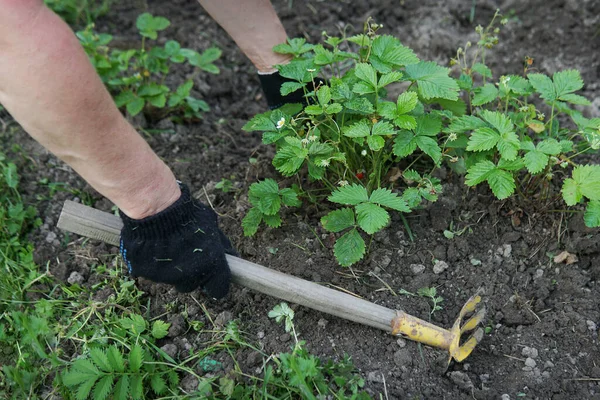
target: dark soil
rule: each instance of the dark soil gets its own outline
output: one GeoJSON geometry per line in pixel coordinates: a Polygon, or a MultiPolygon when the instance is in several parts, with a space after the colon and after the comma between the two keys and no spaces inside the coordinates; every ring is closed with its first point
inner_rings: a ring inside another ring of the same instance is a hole
{"type": "MultiPolygon", "coordinates": [[[[207,196],[221,216],[222,225],[245,259],[325,285],[340,287],[373,302],[429,319],[429,306],[425,298],[396,296],[368,272],[373,272],[396,291],[435,286],[445,301],[431,321],[449,328],[465,300],[479,288],[484,288],[487,310],[487,332],[482,342],[464,363],[441,367],[447,358],[443,352],[298,306],[294,323],[310,350],[320,356],[341,358],[347,352],[366,379],[368,391],[395,399],[526,398],[553,399],[600,399],[600,232],[584,228],[580,214],[544,213],[510,202],[497,202],[486,188],[467,190],[458,177],[449,175],[440,201],[408,217],[415,240],[411,241],[400,219],[394,218],[390,227],[374,237],[368,257],[352,269],[356,277],[333,261],[331,238],[317,224],[323,210],[287,213],[282,229],[261,229],[254,238],[243,237],[240,223],[248,207],[247,187],[258,179],[277,176],[269,162],[273,150],[261,145],[259,135],[244,132],[239,128],[256,113],[267,110],[254,69],[229,38],[195,2],[179,0],[171,2],[149,1],[148,10],[173,21],[165,36],[179,40],[186,47],[202,49],[215,44],[224,50],[220,76],[202,75],[195,79],[199,94],[213,109],[202,122],[174,126],[168,119],[152,125],[138,119],[141,128],[166,129],[166,133],[152,134],[147,140],[181,180],[189,184],[203,202],[207,196]],[[552,255],[564,250],[577,254],[579,262],[569,265],[553,263],[552,255]],[[471,229],[449,241],[442,233],[453,222],[456,229],[470,225],[471,229]],[[213,186],[224,177],[233,181],[237,190],[224,194],[213,186]],[[446,262],[449,268],[438,274],[432,272],[435,259],[446,262]]],[[[446,65],[458,47],[477,40],[473,27],[487,24],[497,7],[511,17],[500,37],[500,44],[486,59],[497,77],[505,73],[521,73],[524,56],[532,56],[538,69],[549,74],[565,68],[579,68],[587,85],[582,94],[595,102],[586,112],[600,117],[600,2],[592,0],[477,1],[474,23],[470,22],[471,1],[359,1],[277,1],[275,5],[290,37],[303,36],[315,44],[325,29],[332,35],[349,23],[358,32],[369,15],[384,25],[384,32],[398,37],[424,59],[431,59],[446,65]]],[[[268,354],[290,350],[290,337],[266,315],[279,300],[235,286],[226,301],[216,302],[193,295],[221,320],[239,319],[245,334],[268,354]]],[[[50,270],[64,281],[76,270],[90,286],[96,280],[72,251],[80,242],[66,246],[66,235],[55,227],[62,201],[74,195],[60,191],[49,201],[41,202],[40,212],[45,225],[34,236],[39,262],[50,262],[50,270]]],[[[177,304],[169,315],[174,327],[164,343],[175,354],[183,354],[202,343],[186,328],[182,310],[202,321],[207,320],[191,295],[178,294],[168,287],[139,281],[151,300],[154,316],[165,312],[165,304],[177,304]]],[[[36,182],[45,177],[54,182],[63,182],[97,197],[76,175],[20,132],[15,139],[28,151],[39,167],[28,173],[25,189],[31,200],[40,189],[36,182]]],[[[134,20],[144,8],[121,4],[97,23],[98,29],[116,34],[116,40],[133,40],[134,20]]],[[[255,353],[245,350],[236,355],[241,366],[252,374],[262,363],[255,353]]],[[[86,244],[84,248],[93,258],[116,252],[105,245],[86,244]]],[[[98,199],[94,206],[110,211],[111,203],[98,199]]],[[[109,293],[98,293],[96,299],[106,298],[109,293]]]]}

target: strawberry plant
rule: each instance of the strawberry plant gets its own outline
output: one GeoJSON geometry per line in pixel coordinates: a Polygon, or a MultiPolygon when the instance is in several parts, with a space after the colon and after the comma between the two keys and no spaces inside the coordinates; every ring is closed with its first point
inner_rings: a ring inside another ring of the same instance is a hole
{"type": "Polygon", "coordinates": [[[166,85],[165,81],[173,65],[186,63],[195,68],[197,74],[200,70],[218,75],[219,69],[212,63],[222,54],[218,48],[210,48],[202,53],[181,47],[180,43],[174,40],[167,40],[163,46],[155,45],[149,48],[148,41],[157,39],[159,32],[170,26],[170,20],[144,12],[136,19],[136,26],[141,37],[140,48],[127,50],[111,49],[109,45],[113,37],[108,34],[99,34],[93,31],[94,25],[90,25],[84,30],[76,33],[90,59],[103,81],[114,96],[117,106],[124,108],[132,117],[143,111],[148,116],[158,120],[168,115],[174,115],[173,119],[186,120],[199,119],[209,108],[206,102],[192,96],[193,80],[188,80],[173,89],[166,85]]]}
{"type": "MultiPolygon", "coordinates": [[[[254,117],[243,129],[250,131],[263,131],[263,143],[276,145],[273,166],[285,177],[295,177],[297,192],[315,204],[327,199],[332,208],[338,207],[322,218],[321,223],[328,232],[341,233],[334,246],[334,254],[341,266],[349,266],[363,258],[367,250],[364,235],[373,235],[391,222],[390,212],[408,213],[425,201],[435,201],[441,190],[441,183],[430,174],[441,162],[446,146],[441,138],[443,113],[431,106],[439,103],[450,104],[458,100],[459,85],[449,75],[449,69],[421,60],[397,39],[388,35],[377,35],[378,25],[369,21],[365,26],[364,33],[349,37],[326,37],[324,44],[315,45],[307,44],[304,39],[293,39],[275,47],[276,51],[295,56],[290,64],[279,66],[279,73],[290,80],[281,89],[282,95],[302,89],[308,101],[307,105],[288,106],[254,117]],[[387,89],[391,84],[404,82],[406,89],[391,101],[387,99],[387,89]],[[317,85],[315,78],[319,74],[329,77],[327,83],[317,85]]],[[[252,198],[252,186],[250,202],[255,206],[243,220],[245,235],[256,233],[258,211],[252,198]]],[[[278,218],[275,224],[266,223],[276,227],[281,223],[278,218]]]]}
{"type": "MultiPolygon", "coordinates": [[[[342,266],[349,266],[363,258],[367,251],[364,235],[373,235],[391,222],[390,212],[407,213],[428,201],[435,202],[443,186],[431,173],[443,163],[459,174],[466,174],[465,183],[469,186],[487,183],[496,197],[502,200],[516,194],[523,202],[532,199],[538,204],[553,204],[558,197],[551,192],[551,181],[556,177],[562,187],[562,197],[569,206],[586,201],[585,223],[589,226],[600,226],[600,165],[578,165],[575,158],[600,148],[600,119],[587,119],[572,105],[585,106],[590,101],[575,93],[584,86],[579,72],[574,70],[557,72],[551,77],[530,70],[533,59],[527,58],[522,74],[504,75],[496,79],[485,61],[486,51],[498,44],[498,11],[487,28],[477,27],[480,38],[477,45],[459,49],[451,63],[459,73],[457,79],[450,76],[450,69],[420,59],[396,38],[376,33],[382,27],[368,20],[363,34],[347,37],[326,37],[323,44],[313,45],[300,38],[275,47],[275,51],[295,56],[291,63],[278,67],[280,74],[289,80],[280,90],[283,95],[299,90],[305,91],[306,105],[290,105],[256,116],[243,127],[248,131],[262,131],[263,143],[276,146],[273,166],[285,177],[292,178],[299,195],[316,204],[326,199],[335,209],[321,219],[323,229],[339,235],[334,247],[335,257],[342,266]],[[389,85],[394,85],[395,98],[387,99],[389,85]],[[315,79],[318,75],[328,77],[327,84],[315,79]]],[[[246,236],[256,233],[258,212],[253,208],[243,221],[246,236]]],[[[275,227],[281,224],[280,217],[269,226],[275,227]]]]}
{"type": "Polygon", "coordinates": [[[531,201],[553,204],[559,195],[551,193],[551,182],[555,178],[562,182],[562,198],[569,207],[586,201],[585,224],[591,227],[600,226],[600,165],[580,165],[576,160],[580,156],[600,149],[600,119],[586,119],[574,106],[585,106],[591,104],[587,99],[575,93],[585,86],[578,70],[557,71],[551,77],[538,72],[530,72],[533,59],[527,57],[522,75],[504,75],[494,80],[493,72],[484,64],[486,50],[492,48],[498,41],[497,35],[499,30],[495,23],[499,16],[498,12],[487,28],[477,27],[480,39],[473,51],[469,42],[465,49],[459,49],[452,62],[460,68],[460,76],[457,81],[461,88],[461,98],[465,100],[460,110],[454,110],[444,131],[451,140],[447,159],[455,170],[466,173],[465,183],[470,187],[486,182],[496,197],[502,200],[516,193],[522,202],[531,201]],[[569,167],[573,167],[569,178],[569,167]]]}

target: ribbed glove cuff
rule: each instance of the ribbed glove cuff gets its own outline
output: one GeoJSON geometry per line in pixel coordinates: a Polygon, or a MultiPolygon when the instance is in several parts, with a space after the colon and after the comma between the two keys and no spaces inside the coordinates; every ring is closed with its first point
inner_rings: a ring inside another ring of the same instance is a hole
{"type": "Polygon", "coordinates": [[[184,184],[180,183],[181,196],[178,200],[164,210],[154,215],[138,220],[129,217],[119,210],[119,214],[124,224],[123,228],[123,232],[127,232],[129,238],[136,240],[157,240],[182,229],[191,222],[195,221],[195,206],[188,187],[184,184]]]}

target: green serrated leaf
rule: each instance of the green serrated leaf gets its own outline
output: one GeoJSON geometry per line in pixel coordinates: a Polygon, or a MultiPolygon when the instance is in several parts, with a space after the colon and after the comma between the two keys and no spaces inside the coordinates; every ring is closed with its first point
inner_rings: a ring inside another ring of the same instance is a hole
{"type": "Polygon", "coordinates": [[[418,97],[416,92],[404,92],[398,96],[397,103],[396,102],[397,107],[396,112],[397,112],[396,116],[409,113],[415,108],[418,102],[418,97]]]}
{"type": "Polygon", "coordinates": [[[508,132],[503,134],[497,144],[498,150],[502,158],[510,161],[516,159],[520,146],[520,142],[518,136],[513,132],[508,132]]]}
{"type": "Polygon", "coordinates": [[[346,229],[355,225],[355,216],[354,211],[350,208],[342,208],[344,209],[335,210],[329,213],[321,218],[321,223],[326,230],[332,232],[336,233],[346,229]]]}
{"type": "Polygon", "coordinates": [[[281,218],[279,214],[276,214],[272,215],[263,215],[263,219],[266,225],[272,228],[277,228],[281,226],[282,222],[281,218]]]}
{"type": "Polygon", "coordinates": [[[492,84],[487,84],[482,87],[477,88],[474,92],[475,94],[472,100],[472,105],[477,106],[483,105],[491,102],[495,100],[498,95],[498,89],[492,84]]]}
{"type": "Polygon", "coordinates": [[[393,125],[388,122],[384,121],[377,121],[373,126],[371,131],[372,135],[380,136],[384,136],[393,135],[396,133],[394,129],[393,125]]]}
{"type": "Polygon", "coordinates": [[[383,137],[379,136],[372,136],[374,135],[367,137],[367,144],[370,149],[375,152],[381,150],[385,145],[385,141],[383,137]]]}
{"type": "Polygon", "coordinates": [[[301,89],[305,86],[305,83],[295,82],[286,82],[281,85],[280,92],[282,96],[286,96],[289,94],[301,89]]]}
{"type": "Polygon", "coordinates": [[[549,158],[547,155],[539,151],[536,150],[528,152],[523,158],[527,169],[531,174],[537,174],[543,170],[547,166],[549,158]]]}
{"type": "Polygon", "coordinates": [[[401,72],[395,71],[393,71],[382,75],[379,79],[379,81],[377,85],[378,88],[382,88],[394,82],[400,81],[403,75],[401,72]]]}
{"type": "Polygon", "coordinates": [[[537,144],[537,150],[545,154],[550,155],[557,155],[561,153],[562,149],[561,145],[557,140],[550,138],[551,139],[546,139],[537,144]]]}
{"type": "Polygon", "coordinates": [[[417,63],[419,60],[411,49],[402,45],[397,38],[387,35],[383,35],[375,38],[373,41],[371,49],[371,54],[369,60],[376,69],[382,73],[390,73],[394,67],[404,66],[417,63]]]}
{"type": "Polygon", "coordinates": [[[554,85],[551,79],[547,76],[543,74],[537,73],[528,74],[528,79],[531,84],[536,92],[540,94],[540,97],[551,102],[557,99],[557,96],[554,85]]]}
{"type": "Polygon", "coordinates": [[[143,109],[145,105],[145,100],[142,98],[134,95],[134,97],[131,101],[126,104],[126,109],[128,113],[132,116],[135,116],[140,113],[143,109]]]}
{"type": "Polygon", "coordinates": [[[362,259],[365,253],[365,243],[357,230],[358,229],[352,229],[337,240],[334,246],[334,254],[340,265],[345,266],[349,266],[362,259]]]}
{"type": "Polygon", "coordinates": [[[119,373],[123,373],[125,369],[125,365],[123,356],[120,351],[115,345],[111,345],[108,349],[107,354],[108,360],[114,370],[119,373]]]}
{"type": "Polygon", "coordinates": [[[396,136],[394,140],[393,151],[394,155],[401,157],[405,157],[411,154],[416,150],[417,146],[414,135],[409,131],[400,131],[396,136]]]}
{"type": "Polygon", "coordinates": [[[245,236],[253,236],[257,231],[259,226],[262,221],[263,217],[263,213],[257,208],[253,206],[248,212],[242,221],[242,226],[245,236]]]}
{"type": "Polygon", "coordinates": [[[314,46],[306,43],[306,39],[302,38],[294,38],[290,39],[288,38],[286,43],[282,43],[277,45],[273,47],[273,51],[278,53],[285,54],[299,55],[307,52],[313,49],[314,46]]]}
{"type": "Polygon", "coordinates": [[[478,117],[470,115],[465,115],[457,118],[453,118],[451,122],[446,131],[450,133],[465,133],[480,128],[487,127],[486,123],[478,117]]]}
{"type": "Polygon", "coordinates": [[[426,154],[431,157],[435,164],[439,164],[442,157],[442,151],[437,142],[437,141],[427,136],[416,136],[414,140],[417,146],[426,154]]]}
{"type": "Polygon", "coordinates": [[[75,368],[71,368],[71,370],[66,373],[62,375],[62,381],[67,387],[76,386],[82,383],[87,381],[92,378],[98,376],[95,374],[86,373],[76,370],[75,368]]]}
{"type": "Polygon", "coordinates": [[[371,128],[369,124],[366,119],[362,119],[354,124],[343,128],[342,131],[344,136],[355,138],[362,137],[368,137],[371,132],[371,128]]]}
{"type": "Polygon", "coordinates": [[[360,227],[368,234],[373,234],[379,231],[389,223],[389,213],[384,209],[376,204],[368,203],[363,203],[356,206],[357,221],[360,227]]]}
{"type": "Polygon", "coordinates": [[[328,198],[329,201],[340,204],[349,205],[356,205],[368,201],[368,194],[366,189],[364,186],[357,184],[351,184],[339,188],[332,193],[328,198]]]}
{"type": "Polygon", "coordinates": [[[342,111],[343,109],[343,107],[338,103],[334,103],[329,105],[325,108],[325,113],[328,114],[336,114],[342,111]]]}
{"type": "Polygon", "coordinates": [[[516,187],[513,175],[509,172],[500,169],[496,169],[491,172],[487,179],[487,181],[494,194],[499,200],[503,200],[513,194],[516,187]]]}
{"type": "Polygon", "coordinates": [[[573,169],[572,177],[577,184],[582,195],[591,200],[600,200],[600,165],[580,165],[573,169]]]}
{"type": "Polygon", "coordinates": [[[129,395],[129,376],[127,375],[122,375],[115,386],[113,393],[114,397],[114,400],[127,400],[129,395]]]}
{"type": "Polygon", "coordinates": [[[440,66],[434,62],[419,62],[418,64],[414,64],[406,66],[406,73],[411,81],[417,82],[419,95],[425,99],[440,98],[452,100],[457,100],[459,88],[455,80],[448,76],[449,69],[440,66]]]}
{"type": "Polygon", "coordinates": [[[499,134],[494,129],[487,127],[478,128],[472,132],[468,142],[467,149],[469,151],[486,151],[494,148],[501,138],[499,134]]]}
{"type": "Polygon", "coordinates": [[[108,357],[101,349],[97,348],[91,348],[90,351],[90,356],[95,365],[99,367],[101,371],[108,372],[113,372],[113,368],[109,361],[108,357]]]}
{"type": "Polygon", "coordinates": [[[326,106],[331,100],[331,92],[329,87],[325,85],[326,86],[322,86],[317,90],[316,94],[320,105],[322,106],[326,106]]]}
{"type": "Polygon", "coordinates": [[[586,226],[591,228],[595,228],[600,226],[600,201],[590,201],[587,206],[584,215],[584,221],[586,226]]]}
{"type": "Polygon", "coordinates": [[[440,118],[434,115],[428,114],[430,115],[421,115],[416,117],[416,121],[417,125],[414,133],[418,136],[435,136],[440,133],[442,124],[440,118]]]}
{"type": "Polygon", "coordinates": [[[93,400],[105,400],[111,392],[113,386],[114,380],[114,375],[106,375],[98,381],[94,389],[93,394],[93,400]]]}
{"type": "Polygon", "coordinates": [[[92,389],[98,378],[99,377],[95,376],[89,379],[80,385],[76,393],[76,399],[79,400],[87,400],[92,389]]]}
{"type": "Polygon", "coordinates": [[[297,194],[293,189],[289,188],[285,188],[280,190],[279,194],[281,197],[282,203],[287,206],[293,207],[297,207],[301,206],[302,202],[298,199],[298,195],[297,194]]]}
{"type": "Polygon", "coordinates": [[[504,114],[499,112],[495,112],[487,110],[482,110],[479,115],[494,128],[495,128],[501,136],[510,132],[514,132],[514,125],[508,117],[508,116],[504,114]]]}
{"type": "Polygon", "coordinates": [[[570,93],[574,92],[583,88],[584,83],[582,79],[579,71],[575,70],[567,70],[563,71],[557,72],[553,75],[553,80],[556,96],[556,98],[560,100],[565,100],[561,98],[570,93]]]}
{"type": "Polygon", "coordinates": [[[388,189],[383,188],[379,188],[374,190],[371,194],[369,198],[369,202],[393,209],[402,212],[410,213],[410,209],[405,201],[395,193],[388,189]]]}
{"type": "Polygon", "coordinates": [[[302,148],[291,146],[281,147],[274,157],[272,163],[279,172],[286,176],[291,176],[294,174],[300,169],[308,155],[308,151],[306,148],[302,148]]]}
{"type": "Polygon", "coordinates": [[[142,366],[143,358],[143,354],[144,354],[143,350],[139,344],[134,344],[129,354],[129,370],[133,372],[138,372],[142,366]]]}
{"type": "Polygon", "coordinates": [[[561,191],[566,204],[569,206],[573,206],[580,202],[582,198],[582,194],[579,185],[574,179],[568,178],[563,181],[563,186],[561,191]]]}
{"type": "Polygon", "coordinates": [[[592,104],[588,99],[582,96],[574,94],[564,94],[566,95],[562,95],[559,99],[562,101],[564,101],[572,104],[581,105],[587,106],[592,104]]]}
{"type": "Polygon", "coordinates": [[[377,89],[377,71],[370,64],[366,63],[357,63],[355,69],[355,76],[359,79],[367,83],[373,90],[373,91],[377,89]]]}
{"type": "Polygon", "coordinates": [[[153,337],[157,339],[161,339],[167,336],[171,324],[163,321],[161,320],[157,320],[153,322],[152,327],[151,333],[153,337]]]}
{"type": "Polygon", "coordinates": [[[469,186],[474,186],[482,182],[486,181],[492,172],[496,170],[496,165],[488,160],[483,160],[468,168],[468,172],[465,178],[465,183],[469,186]]]}
{"type": "Polygon", "coordinates": [[[482,76],[486,78],[492,78],[493,76],[491,70],[485,65],[481,63],[475,63],[472,68],[473,71],[476,72],[482,76]]]}
{"type": "Polygon", "coordinates": [[[165,382],[161,375],[157,374],[153,375],[152,375],[150,380],[150,384],[155,394],[159,395],[164,393],[166,391],[167,387],[165,382]]]}
{"type": "Polygon", "coordinates": [[[130,381],[130,394],[133,400],[141,400],[144,394],[143,387],[143,376],[138,374],[134,375],[132,375],[130,381]]]}
{"type": "Polygon", "coordinates": [[[364,97],[357,97],[345,102],[344,105],[347,109],[358,112],[364,114],[370,114],[374,112],[374,108],[372,103],[368,99],[364,97]]]}

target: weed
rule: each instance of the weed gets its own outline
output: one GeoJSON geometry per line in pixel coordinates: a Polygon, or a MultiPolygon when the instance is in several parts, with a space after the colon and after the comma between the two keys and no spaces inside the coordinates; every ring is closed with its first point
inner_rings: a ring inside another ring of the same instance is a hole
{"type": "Polygon", "coordinates": [[[430,318],[433,317],[435,312],[444,309],[440,304],[444,301],[443,297],[437,295],[437,289],[434,287],[424,287],[417,290],[417,294],[422,297],[425,297],[431,300],[432,304],[430,308],[430,318]]]}
{"type": "Polygon", "coordinates": [[[216,182],[215,188],[220,190],[224,193],[228,193],[228,192],[232,191],[234,186],[232,181],[228,179],[222,178],[217,184],[216,182]]]}
{"type": "Polygon", "coordinates": [[[196,75],[200,70],[214,74],[220,71],[213,63],[222,53],[217,47],[209,48],[201,54],[193,50],[184,48],[176,40],[167,40],[163,46],[155,45],[149,48],[148,41],[157,39],[159,33],[170,26],[170,21],[166,18],[144,13],[137,18],[136,25],[139,34],[142,38],[140,48],[125,50],[110,49],[109,45],[113,37],[108,34],[98,34],[93,31],[94,25],[90,24],[85,30],[77,32],[78,37],[96,70],[115,98],[115,103],[133,117],[143,111],[148,116],[158,120],[170,115],[174,119],[192,120],[201,118],[202,113],[209,110],[207,103],[192,96],[193,80],[188,80],[173,90],[164,83],[174,64],[187,63],[196,68],[196,75]]]}
{"type": "Polygon", "coordinates": [[[62,18],[66,22],[72,25],[91,24],[99,17],[105,15],[109,10],[114,0],[44,0],[45,4],[62,18]]]}

